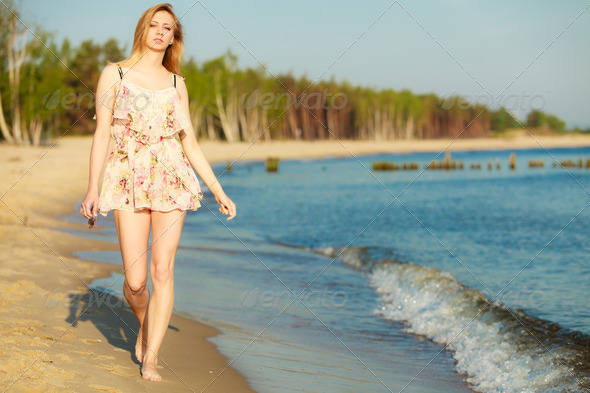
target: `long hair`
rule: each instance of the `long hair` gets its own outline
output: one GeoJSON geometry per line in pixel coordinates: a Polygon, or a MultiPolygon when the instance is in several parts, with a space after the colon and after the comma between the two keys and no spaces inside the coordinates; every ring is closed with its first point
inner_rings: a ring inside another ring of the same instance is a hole
{"type": "Polygon", "coordinates": [[[117,63],[124,67],[133,66],[144,54],[149,49],[145,42],[150,24],[153,17],[158,11],[166,11],[173,17],[174,23],[172,27],[173,37],[173,43],[166,48],[162,63],[167,70],[180,75],[179,69],[181,60],[184,53],[184,35],[182,26],[179,20],[175,14],[172,5],[168,3],[162,3],[151,7],[144,11],[138,21],[135,31],[131,55],[127,58],[119,62],[107,62],[110,64],[117,63]]]}

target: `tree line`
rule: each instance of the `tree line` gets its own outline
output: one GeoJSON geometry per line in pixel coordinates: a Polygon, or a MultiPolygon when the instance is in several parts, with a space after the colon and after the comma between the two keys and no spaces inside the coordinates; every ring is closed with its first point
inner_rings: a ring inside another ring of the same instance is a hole
{"type": "MultiPolygon", "coordinates": [[[[321,140],[328,139],[387,140],[468,137],[484,137],[509,128],[528,127],[545,127],[560,131],[565,130],[565,122],[553,115],[536,110],[530,112],[527,119],[519,122],[503,106],[494,111],[482,104],[468,102],[460,96],[440,97],[435,94],[415,94],[408,90],[383,89],[379,90],[353,85],[346,81],[313,81],[304,76],[298,78],[290,74],[269,75],[265,67],[238,69],[236,56],[229,51],[221,56],[199,63],[191,56],[181,66],[190,99],[190,117],[198,139],[221,140],[230,142],[281,139],[321,140]]],[[[52,35],[37,26],[31,34],[16,18],[18,14],[1,7],[0,22],[8,29],[0,38],[0,138],[7,142],[36,144],[63,136],[93,134],[96,123],[93,119],[95,100],[94,94],[100,73],[107,60],[116,61],[126,57],[129,51],[112,38],[102,44],[87,40],[74,48],[67,38],[57,45],[52,35]]]]}

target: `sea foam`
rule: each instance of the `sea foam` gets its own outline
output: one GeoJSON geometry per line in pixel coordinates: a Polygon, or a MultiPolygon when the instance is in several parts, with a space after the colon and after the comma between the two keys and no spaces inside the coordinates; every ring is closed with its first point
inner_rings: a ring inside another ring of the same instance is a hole
{"type": "Polygon", "coordinates": [[[400,262],[389,258],[373,259],[365,247],[323,247],[312,251],[334,258],[338,258],[341,262],[366,274],[370,285],[379,295],[380,307],[374,311],[375,315],[389,320],[404,321],[408,333],[427,337],[451,351],[456,362],[457,372],[464,374],[467,381],[475,391],[490,393],[557,392],[583,392],[590,386],[589,359],[590,338],[578,332],[569,332],[553,323],[532,317],[522,310],[507,308],[502,304],[485,296],[479,291],[463,285],[450,273],[435,268],[400,262]]]}

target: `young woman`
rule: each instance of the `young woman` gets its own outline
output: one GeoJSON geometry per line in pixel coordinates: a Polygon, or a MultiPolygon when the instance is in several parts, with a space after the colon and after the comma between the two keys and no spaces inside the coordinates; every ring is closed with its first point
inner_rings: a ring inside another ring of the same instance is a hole
{"type": "Polygon", "coordinates": [[[164,3],[148,8],[141,16],[136,27],[132,52],[129,58],[116,64],[108,64],[101,73],[97,87],[96,128],[91,149],[88,190],[80,209],[82,216],[95,221],[98,211],[105,217],[110,209],[113,213],[125,272],[123,292],[140,324],[135,350],[136,357],[141,363],[141,378],[160,382],[161,377],[156,369],[158,353],[172,313],[174,300],[173,271],[175,256],[187,210],[198,210],[203,196],[192,166],[214,195],[220,210],[230,220],[236,216],[236,206],[223,190],[198,144],[189,118],[189,99],[184,79],[177,74],[184,48],[182,27],[170,4],[164,3]],[[148,268],[147,253],[151,224],[152,234],[150,271],[153,287],[151,298],[147,286],[148,268]],[[99,179],[106,158],[111,135],[115,140],[115,145],[109,156],[99,196],[99,179]],[[174,139],[177,133],[181,143],[174,139]]]}

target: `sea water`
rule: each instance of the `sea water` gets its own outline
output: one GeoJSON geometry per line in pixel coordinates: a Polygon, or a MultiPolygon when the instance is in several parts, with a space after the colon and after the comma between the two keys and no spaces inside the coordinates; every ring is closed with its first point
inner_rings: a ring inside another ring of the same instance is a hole
{"type": "MultiPolygon", "coordinates": [[[[590,387],[590,241],[590,169],[553,167],[553,161],[590,157],[590,148],[453,152],[451,159],[464,163],[464,170],[424,170],[429,161],[443,158],[440,153],[388,154],[305,160],[281,160],[277,174],[266,172],[264,162],[238,162],[227,172],[224,164],[213,167],[227,194],[237,203],[237,218],[228,222],[219,212],[214,198],[207,192],[201,208],[187,216],[175,263],[176,313],[219,327],[223,334],[211,339],[259,392],[442,392],[577,392],[590,387]],[[420,170],[372,171],[373,161],[418,162],[420,170]],[[543,168],[529,168],[528,160],[544,160],[543,168]],[[511,152],[516,152],[516,168],[512,171],[508,165],[511,152]],[[470,163],[481,163],[481,169],[470,169],[470,163]]],[[[107,279],[97,280],[91,286],[121,294],[120,272],[107,279]]],[[[117,240],[111,213],[93,236],[117,240]]],[[[84,258],[120,263],[119,253],[79,253],[84,258]]]]}

